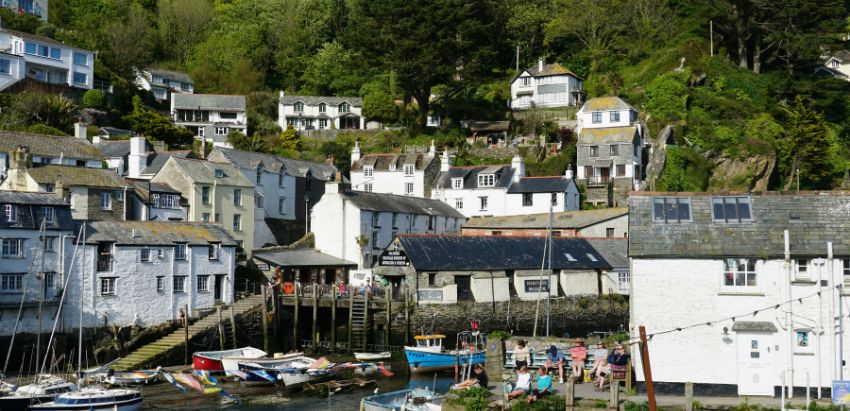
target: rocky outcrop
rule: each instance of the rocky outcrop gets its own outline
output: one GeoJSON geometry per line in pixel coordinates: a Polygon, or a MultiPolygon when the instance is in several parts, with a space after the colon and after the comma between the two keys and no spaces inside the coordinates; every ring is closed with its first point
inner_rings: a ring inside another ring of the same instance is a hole
{"type": "MultiPolygon", "coordinates": [[[[667,145],[668,141],[672,140],[673,126],[667,124],[659,133],[657,137],[651,140],[651,149],[649,157],[647,161],[646,170],[646,177],[645,181],[653,183],[659,179],[663,173],[665,165],[667,152],[667,145]]],[[[646,187],[643,189],[653,189],[653,187],[646,187]]],[[[644,123],[644,129],[648,130],[644,123]]]]}
{"type": "Polygon", "coordinates": [[[775,158],[759,155],[742,159],[719,157],[712,159],[713,170],[709,182],[709,191],[767,191],[769,179],[775,167],[775,158]]]}

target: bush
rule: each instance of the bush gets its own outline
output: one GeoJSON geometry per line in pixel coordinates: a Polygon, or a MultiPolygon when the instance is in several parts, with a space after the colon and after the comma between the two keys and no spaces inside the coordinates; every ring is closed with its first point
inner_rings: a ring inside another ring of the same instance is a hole
{"type": "Polygon", "coordinates": [[[106,102],[106,96],[104,92],[100,90],[94,89],[86,91],[82,98],[83,105],[88,108],[102,109],[105,108],[106,102]]]}
{"type": "Polygon", "coordinates": [[[464,390],[450,391],[450,393],[457,395],[457,398],[448,399],[447,402],[455,406],[463,406],[466,411],[484,411],[487,409],[488,399],[491,395],[491,393],[488,389],[480,387],[472,387],[464,390]]]}
{"type": "Polygon", "coordinates": [[[59,136],[66,136],[66,133],[56,128],[41,124],[35,124],[27,128],[27,132],[41,134],[59,136]]]}
{"type": "Polygon", "coordinates": [[[508,339],[512,337],[512,333],[508,331],[500,330],[495,330],[487,334],[487,340],[490,341],[504,340],[508,339]]]}

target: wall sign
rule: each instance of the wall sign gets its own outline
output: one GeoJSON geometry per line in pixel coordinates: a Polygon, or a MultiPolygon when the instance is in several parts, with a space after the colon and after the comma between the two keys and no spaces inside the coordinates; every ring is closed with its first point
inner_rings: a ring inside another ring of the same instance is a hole
{"type": "Polygon", "coordinates": [[[380,255],[379,260],[379,266],[409,266],[410,264],[405,252],[402,250],[387,250],[380,255]]]}
{"type": "Polygon", "coordinates": [[[525,292],[529,293],[532,292],[549,292],[549,280],[530,280],[525,280],[524,284],[525,292]],[[541,281],[542,281],[542,290],[541,287],[541,281]]]}
{"type": "Polygon", "coordinates": [[[418,301],[443,301],[443,290],[439,289],[420,289],[418,292],[418,301]]]}
{"type": "Polygon", "coordinates": [[[846,405],[850,404],[850,381],[834,380],[832,383],[832,403],[838,405],[846,405]]]}

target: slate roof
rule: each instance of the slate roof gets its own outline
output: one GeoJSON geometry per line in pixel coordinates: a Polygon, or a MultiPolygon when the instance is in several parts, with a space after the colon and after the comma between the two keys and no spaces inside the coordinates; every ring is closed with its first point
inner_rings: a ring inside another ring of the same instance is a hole
{"type": "Polygon", "coordinates": [[[142,70],[153,75],[158,75],[168,79],[174,80],[186,83],[194,83],[192,79],[188,74],[180,72],[175,71],[156,68],[146,68],[142,70]]]}
{"type": "Polygon", "coordinates": [[[600,253],[605,260],[610,264],[613,269],[629,269],[630,265],[630,261],[628,255],[628,238],[588,238],[586,239],[595,250],[600,253]]]}
{"type": "Polygon", "coordinates": [[[185,158],[191,158],[192,154],[191,150],[176,150],[172,151],[168,151],[153,153],[149,153],[147,157],[147,166],[142,170],[141,174],[146,175],[154,175],[163,167],[169,158],[173,157],[182,159],[185,158]]]}
{"type": "Polygon", "coordinates": [[[362,107],[362,97],[348,97],[344,96],[340,97],[332,96],[296,96],[284,95],[281,100],[284,105],[291,105],[299,101],[308,106],[312,106],[317,105],[322,102],[325,102],[326,104],[336,106],[343,102],[348,102],[351,106],[362,107]]]}
{"type": "Polygon", "coordinates": [[[273,265],[284,267],[357,267],[357,263],[337,258],[314,249],[293,249],[291,250],[265,251],[255,250],[253,254],[254,258],[273,265]]]}
{"type": "Polygon", "coordinates": [[[0,28],[0,32],[7,33],[13,36],[18,37],[23,39],[50,45],[55,45],[67,48],[83,51],[90,52],[90,51],[69,45],[60,41],[47,37],[23,32],[4,28],[0,28]]]}
{"type": "Polygon", "coordinates": [[[790,238],[790,249],[792,256],[826,256],[828,242],[832,242],[835,255],[850,256],[850,191],[844,191],[788,193],[774,192],[748,194],[744,193],[661,193],[635,192],[630,195],[629,220],[629,255],[638,258],[718,258],[731,257],[782,258],[784,251],[783,231],[788,229],[790,238]],[[750,197],[752,222],[712,222],[711,199],[725,196],[750,197]],[[693,222],[673,223],[654,222],[653,217],[653,199],[666,196],[689,199],[693,222]]]}
{"type": "MultiPolygon", "coordinates": [[[[418,271],[475,271],[540,269],[544,257],[543,253],[546,237],[459,236],[449,235],[414,235],[402,234],[398,238],[412,266],[418,271]]],[[[552,268],[556,270],[563,269],[610,269],[611,265],[586,240],[578,238],[555,238],[553,241],[552,268]]]]}
{"type": "Polygon", "coordinates": [[[196,183],[205,184],[212,184],[216,183],[222,185],[253,188],[252,182],[248,180],[236,166],[228,163],[214,163],[202,160],[188,159],[180,159],[173,156],[172,161],[189,177],[196,183]],[[224,177],[215,177],[215,170],[222,170],[224,173],[224,177]]]}
{"type": "Polygon", "coordinates": [[[637,126],[627,126],[623,127],[593,128],[583,128],[579,136],[577,144],[602,144],[619,143],[630,144],[634,143],[635,138],[638,134],[637,126]]]}
{"type": "Polygon", "coordinates": [[[106,158],[114,158],[123,157],[129,155],[130,151],[130,140],[121,140],[119,141],[103,141],[96,145],[102,156],[106,158]]]}
{"type": "Polygon", "coordinates": [[[564,176],[545,176],[541,177],[523,177],[518,182],[511,184],[507,191],[509,194],[520,193],[564,193],[573,182],[572,179],[568,179],[564,176]]]}
{"type": "Polygon", "coordinates": [[[198,108],[210,110],[243,111],[246,109],[245,96],[241,95],[195,94],[174,94],[173,99],[174,109],[196,109],[198,108]]]}
{"type": "MultiPolygon", "coordinates": [[[[553,229],[575,229],[582,228],[629,214],[628,208],[621,208],[606,208],[594,210],[588,210],[561,212],[553,213],[553,229]]],[[[491,217],[477,217],[469,219],[462,227],[466,228],[486,228],[501,229],[518,228],[539,229],[548,227],[548,213],[526,215],[491,217]]]]}
{"type": "Polygon", "coordinates": [[[461,219],[465,219],[465,216],[447,204],[439,200],[399,195],[357,191],[346,190],[341,193],[347,200],[362,210],[405,213],[423,215],[428,215],[452,217],[461,219]]]}
{"type": "Polygon", "coordinates": [[[493,173],[497,175],[495,186],[486,188],[506,188],[511,185],[513,174],[513,170],[510,165],[483,165],[479,166],[452,167],[446,172],[441,172],[438,178],[438,187],[445,188],[452,188],[452,178],[463,178],[463,189],[471,189],[478,188],[478,180],[477,175],[482,174],[493,173]]]}
{"type": "Polygon", "coordinates": [[[40,156],[61,157],[90,160],[100,160],[102,157],[98,149],[86,139],[82,139],[70,136],[57,136],[29,133],[10,131],[0,131],[0,152],[12,153],[19,146],[25,146],[29,148],[31,154],[40,156]]]}
{"type": "Polygon", "coordinates": [[[157,192],[173,194],[181,194],[181,202],[185,202],[181,192],[165,184],[155,183],[148,180],[144,180],[124,179],[128,186],[132,187],[144,202],[148,202],[149,198],[150,192],[157,192]]]}
{"type": "Polygon", "coordinates": [[[86,230],[86,243],[93,243],[103,241],[110,241],[120,245],[172,245],[176,242],[183,242],[193,245],[202,245],[219,242],[226,246],[235,246],[236,242],[224,229],[220,224],[193,222],[149,221],[97,221],[88,223],[86,230]]]}
{"type": "Polygon", "coordinates": [[[525,72],[528,72],[531,76],[536,77],[540,77],[560,75],[569,75],[574,77],[580,80],[580,77],[569,69],[565,67],[558,63],[544,64],[543,70],[539,70],[539,66],[535,64],[535,65],[526,69],[525,72]]]}
{"type": "Polygon", "coordinates": [[[71,187],[114,188],[120,188],[125,186],[122,178],[113,170],[50,164],[51,165],[42,165],[27,169],[29,176],[39,184],[53,184],[60,179],[66,188],[71,187]]]}
{"type": "Polygon", "coordinates": [[[473,121],[468,124],[469,129],[474,132],[507,132],[510,128],[510,121],[473,121]]]}
{"type": "Polygon", "coordinates": [[[16,223],[7,222],[5,218],[0,219],[0,229],[18,229],[39,230],[41,226],[42,214],[43,216],[42,206],[54,207],[54,225],[46,225],[45,230],[73,230],[74,227],[69,204],[54,194],[48,193],[39,193],[8,191],[0,191],[0,205],[9,204],[13,204],[17,205],[18,218],[16,223]]]}
{"type": "Polygon", "coordinates": [[[840,49],[842,50],[835,51],[832,55],[832,57],[836,58],[841,63],[847,62],[850,58],[850,51],[849,51],[845,49],[840,49]]]}
{"type": "Polygon", "coordinates": [[[630,105],[618,97],[614,96],[608,96],[606,97],[598,97],[588,100],[583,106],[581,110],[585,111],[623,110],[627,109],[631,110],[635,109],[630,105]]]}
{"type": "Polygon", "coordinates": [[[225,148],[220,147],[216,147],[212,153],[219,152],[236,166],[243,169],[256,169],[257,165],[262,162],[265,170],[275,173],[279,172],[280,168],[284,167],[286,173],[292,176],[304,178],[309,169],[313,177],[325,180],[331,179],[336,174],[336,168],[332,165],[301,160],[296,160],[269,154],[225,148]]]}
{"type": "Polygon", "coordinates": [[[395,171],[403,172],[403,165],[413,163],[415,170],[425,170],[431,162],[435,161],[436,157],[432,156],[427,153],[391,153],[389,154],[367,154],[361,157],[359,161],[353,163],[351,167],[351,171],[362,171],[363,166],[372,166],[375,171],[390,171],[389,165],[395,164],[395,171]]]}
{"type": "Polygon", "coordinates": [[[130,130],[116,128],[110,127],[102,127],[99,129],[99,133],[111,136],[126,135],[133,135],[133,132],[130,130]]]}

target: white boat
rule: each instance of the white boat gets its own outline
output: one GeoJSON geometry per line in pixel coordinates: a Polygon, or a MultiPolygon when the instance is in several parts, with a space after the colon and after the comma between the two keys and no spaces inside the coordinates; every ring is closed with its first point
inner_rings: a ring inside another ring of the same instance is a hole
{"type": "Polygon", "coordinates": [[[260,358],[268,355],[265,351],[251,347],[238,348],[238,349],[215,351],[196,352],[193,356],[193,369],[199,371],[217,372],[238,370],[238,361],[260,358]]]}
{"type": "Polygon", "coordinates": [[[58,395],[77,390],[77,385],[57,376],[49,374],[38,374],[34,383],[18,387],[13,394],[16,397],[26,397],[31,399],[35,402],[44,401],[49,401],[53,399],[58,395]]]}
{"type": "Polygon", "coordinates": [[[59,395],[53,401],[41,404],[31,405],[29,409],[32,411],[92,411],[96,410],[125,411],[134,411],[141,408],[143,399],[138,390],[120,388],[116,389],[106,389],[98,387],[87,387],[79,390],[59,395]]]}
{"type": "Polygon", "coordinates": [[[117,385],[121,386],[126,385],[145,385],[154,382],[158,378],[161,368],[162,367],[157,367],[157,369],[151,370],[132,371],[122,372],[115,372],[110,369],[103,377],[103,381],[111,385],[117,385]]]}
{"type": "Polygon", "coordinates": [[[359,361],[373,361],[378,360],[387,359],[391,358],[391,352],[387,351],[386,352],[374,353],[355,352],[354,354],[355,358],[359,361]]]}
{"type": "Polygon", "coordinates": [[[336,370],[332,369],[333,364],[329,363],[320,366],[315,358],[300,356],[291,359],[289,362],[273,367],[277,374],[278,380],[282,381],[286,387],[298,386],[305,383],[317,381],[331,377],[336,374],[336,370]]]}
{"type": "Polygon", "coordinates": [[[374,395],[366,397],[361,400],[361,410],[366,411],[440,411],[442,398],[440,395],[426,388],[414,388],[374,395]]]}

